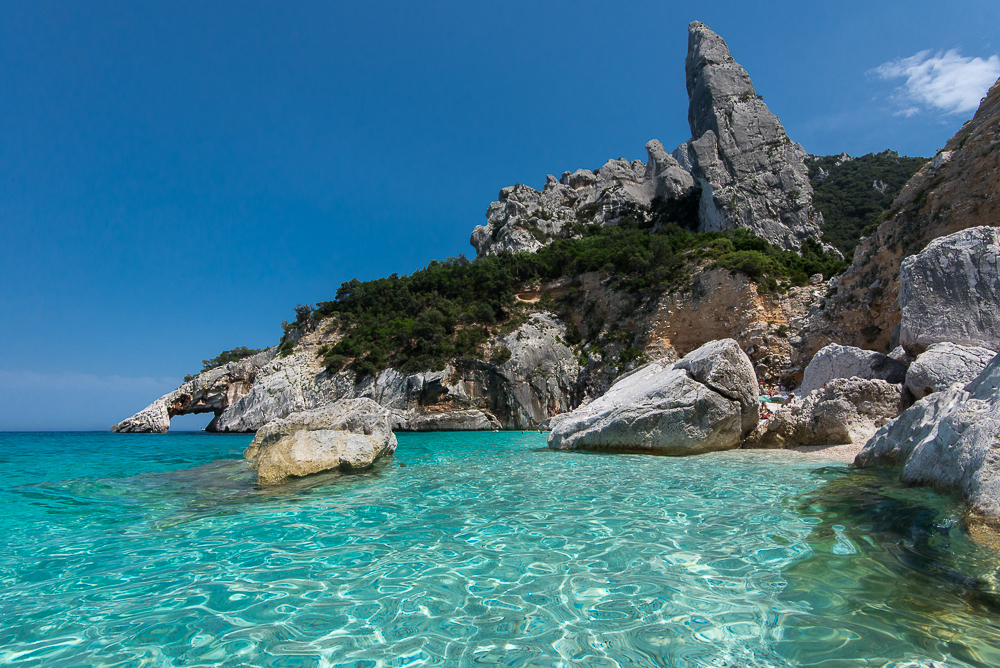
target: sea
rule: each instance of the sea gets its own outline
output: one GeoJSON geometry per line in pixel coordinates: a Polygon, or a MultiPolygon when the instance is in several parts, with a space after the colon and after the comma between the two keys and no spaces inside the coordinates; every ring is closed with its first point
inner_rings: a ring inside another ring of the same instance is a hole
{"type": "Polygon", "coordinates": [[[551,451],[540,432],[400,433],[397,452],[363,473],[314,475],[277,488],[258,487],[241,456],[252,436],[196,433],[0,433],[0,537],[0,665],[56,667],[166,666],[299,667],[355,666],[820,667],[827,668],[1000,666],[1000,556],[968,538],[956,498],[898,483],[898,471],[861,470],[785,451],[735,451],[683,458],[551,451]]]}

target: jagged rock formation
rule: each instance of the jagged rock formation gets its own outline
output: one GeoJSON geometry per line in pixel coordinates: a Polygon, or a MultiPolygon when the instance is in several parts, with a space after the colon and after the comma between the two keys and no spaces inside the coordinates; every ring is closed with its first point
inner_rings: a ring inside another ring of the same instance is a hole
{"type": "Polygon", "coordinates": [[[406,375],[392,368],[358,380],[351,371],[332,375],[324,371],[315,352],[332,334],[321,328],[302,337],[293,355],[278,358],[275,348],[249,359],[206,372],[114,427],[114,431],[167,432],[170,416],[215,411],[216,416],[206,430],[224,432],[254,432],[270,422],[298,412],[315,409],[340,400],[367,397],[393,411],[391,420],[397,430],[531,429],[551,415],[567,411],[579,403],[577,383],[580,367],[573,350],[565,344],[566,326],[553,316],[545,313],[532,315],[525,324],[495,342],[511,351],[510,359],[500,365],[478,360],[460,360],[442,370],[406,375]]]}
{"type": "Polygon", "coordinates": [[[667,199],[683,197],[693,186],[692,178],[663,147],[657,139],[646,143],[648,162],[644,164],[640,161],[610,160],[595,172],[585,169],[564,173],[559,180],[550,174],[541,192],[522,184],[502,188],[498,201],[491,203],[487,211],[487,224],[474,229],[470,242],[476,249],[478,258],[499,252],[533,252],[563,234],[567,223],[588,222],[602,224],[613,223],[625,215],[642,216],[655,196],[667,199]]]}
{"type": "Polygon", "coordinates": [[[828,382],[836,379],[857,378],[869,380],[878,379],[895,384],[903,383],[906,375],[906,365],[884,354],[853,347],[830,344],[818,352],[809,363],[804,372],[803,379],[796,393],[802,396],[823,388],[828,382]]]}
{"type": "Polygon", "coordinates": [[[976,227],[933,240],[917,255],[905,258],[901,263],[899,296],[900,318],[899,342],[910,354],[918,355],[934,343],[949,342],[967,346],[978,346],[993,349],[1000,348],[1000,238],[1000,230],[993,227],[976,227]]]}
{"type": "Polygon", "coordinates": [[[807,237],[819,238],[822,216],[812,207],[812,190],[805,162],[807,155],[803,148],[789,139],[782,125],[757,94],[747,73],[734,59],[724,40],[701,22],[692,22],[689,27],[688,55],[685,64],[689,102],[689,120],[692,138],[673,153],[680,164],[691,172],[701,191],[699,217],[701,230],[725,230],[744,227],[775,245],[796,250],[807,237]]]}
{"type": "Polygon", "coordinates": [[[689,455],[738,447],[742,439],[755,428],[758,417],[756,397],[757,381],[751,363],[735,341],[730,339],[706,344],[675,364],[652,362],[622,377],[602,396],[561,419],[550,434],[547,445],[552,449],[571,450],[579,449],[642,452],[670,455],[689,455]]]}
{"type": "Polygon", "coordinates": [[[769,420],[759,441],[744,447],[782,448],[809,445],[864,443],[882,426],[899,415],[901,386],[878,379],[855,378],[835,378],[800,401],[778,408],[769,420]]]}
{"type": "Polygon", "coordinates": [[[340,401],[273,421],[260,429],[243,456],[257,472],[257,483],[264,485],[278,484],[292,477],[299,477],[330,470],[357,470],[367,468],[380,458],[393,453],[398,443],[392,431],[389,411],[370,399],[360,398],[340,401]]]}
{"type": "Polygon", "coordinates": [[[955,384],[965,385],[975,379],[996,355],[995,351],[979,347],[970,347],[949,343],[933,344],[910,365],[906,373],[905,386],[914,399],[920,399],[933,393],[942,391],[955,384]]]}
{"type": "Polygon", "coordinates": [[[855,466],[902,466],[901,481],[907,484],[932,486],[940,490],[960,493],[974,514],[982,515],[995,524],[1000,521],[1000,354],[975,379],[965,386],[957,384],[919,400],[892,422],[880,429],[855,459],[855,466]]]}
{"type": "Polygon", "coordinates": [[[911,179],[896,198],[875,232],[858,244],[851,266],[832,283],[835,293],[827,298],[826,308],[812,323],[808,340],[800,352],[801,359],[808,359],[818,349],[831,342],[888,351],[894,330],[901,321],[898,307],[900,266],[903,258],[921,252],[933,239],[972,227],[1000,225],[1000,181],[996,176],[1000,171],[1000,85],[998,81],[983,100],[974,118],[963,126],[947,143],[944,149],[911,179]]]}
{"type": "Polygon", "coordinates": [[[164,433],[168,432],[170,418],[176,415],[197,414],[212,412],[216,416],[208,428],[209,432],[218,430],[218,422],[221,415],[250,391],[260,371],[273,362],[278,351],[275,347],[246,359],[229,363],[202,373],[175,390],[160,398],[138,413],[112,427],[111,432],[164,433]]]}
{"type": "Polygon", "coordinates": [[[822,217],[812,204],[812,190],[805,162],[807,155],[800,145],[791,142],[780,122],[756,93],[748,74],[733,58],[725,42],[701,22],[689,25],[689,44],[686,67],[691,137],[670,155],[655,138],[646,144],[648,162],[611,160],[595,172],[584,169],[564,173],[559,180],[550,174],[542,192],[521,184],[501,189],[499,199],[488,207],[486,225],[475,227],[470,240],[479,257],[503,251],[535,251],[566,232],[566,224],[577,221],[612,225],[626,215],[645,219],[654,196],[667,200],[698,198],[697,227],[702,231],[747,228],[776,246],[797,250],[808,236],[820,239],[822,217]]]}

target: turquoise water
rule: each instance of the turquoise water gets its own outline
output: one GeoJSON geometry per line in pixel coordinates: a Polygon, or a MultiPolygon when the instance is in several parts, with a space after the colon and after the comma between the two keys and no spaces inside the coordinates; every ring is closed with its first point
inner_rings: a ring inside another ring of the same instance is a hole
{"type": "Polygon", "coordinates": [[[903,489],[887,474],[858,472],[782,452],[735,452],[680,459],[552,452],[539,433],[400,434],[396,456],[361,474],[320,476],[278,489],[257,489],[239,457],[250,436],[205,434],[125,435],[85,434],[0,434],[0,462],[5,473],[0,520],[0,664],[24,666],[720,666],[1000,666],[996,556],[966,539],[954,501],[926,490],[903,489]]]}

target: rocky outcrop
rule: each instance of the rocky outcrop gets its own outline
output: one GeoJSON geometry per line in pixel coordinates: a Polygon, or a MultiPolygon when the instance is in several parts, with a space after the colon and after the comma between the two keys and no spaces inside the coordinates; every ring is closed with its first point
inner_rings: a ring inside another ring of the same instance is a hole
{"type": "Polygon", "coordinates": [[[392,420],[392,431],[490,431],[502,429],[502,425],[496,417],[485,411],[474,409],[421,414],[412,412],[398,411],[393,411],[392,420]]]}
{"type": "Polygon", "coordinates": [[[753,447],[774,448],[788,448],[805,445],[864,443],[882,426],[899,415],[901,386],[883,380],[855,378],[835,378],[800,401],[777,408],[767,423],[759,442],[753,443],[753,447]]]}
{"type": "Polygon", "coordinates": [[[679,164],[690,171],[701,192],[699,215],[701,230],[726,230],[744,227],[778,247],[798,249],[805,238],[820,238],[822,217],[812,204],[812,190],[805,162],[807,155],[803,148],[789,139],[782,125],[757,94],[747,73],[734,59],[724,40],[701,22],[692,22],[689,27],[688,55],[685,63],[689,109],[688,119],[693,138],[673,152],[679,164]]]}
{"type": "Polygon", "coordinates": [[[380,458],[393,453],[397,443],[392,431],[389,411],[370,399],[361,398],[341,401],[308,411],[296,413],[269,423],[260,430],[244,453],[244,457],[257,472],[257,483],[264,485],[278,484],[294,477],[299,477],[330,470],[357,470],[367,468],[380,458]]]}
{"type": "Polygon", "coordinates": [[[175,390],[160,398],[138,413],[112,427],[111,432],[166,433],[169,429],[170,418],[176,415],[214,413],[216,417],[209,426],[209,431],[216,430],[219,418],[229,407],[238,402],[250,391],[261,369],[267,367],[275,358],[278,348],[272,348],[246,359],[229,363],[201,373],[175,390]]]}
{"type": "Polygon", "coordinates": [[[821,314],[811,325],[808,339],[801,353],[806,359],[830,341],[879,350],[892,348],[893,332],[900,323],[899,297],[901,259],[920,252],[934,239],[973,227],[1000,225],[1000,181],[995,177],[1000,171],[1000,86],[999,82],[991,88],[974,117],[955,134],[937,156],[914,175],[882,216],[877,230],[861,240],[856,249],[852,263],[835,282],[821,314]]]}
{"type": "Polygon", "coordinates": [[[906,373],[905,386],[914,399],[920,399],[933,393],[942,391],[955,384],[965,385],[977,377],[996,354],[996,351],[978,347],[970,347],[949,343],[937,343],[929,346],[909,367],[906,373]]]}
{"type": "Polygon", "coordinates": [[[835,344],[831,344],[818,351],[804,371],[803,380],[795,394],[803,397],[816,390],[822,389],[830,380],[846,378],[879,379],[895,384],[903,383],[906,373],[906,365],[884,354],[868,350],[835,344]]]}
{"type": "Polygon", "coordinates": [[[594,172],[584,169],[564,173],[559,180],[550,174],[542,192],[522,184],[502,188],[497,201],[490,204],[486,212],[487,223],[474,229],[470,241],[477,251],[477,257],[503,252],[536,251],[553,239],[562,236],[568,223],[584,222],[602,224],[615,223],[624,216],[643,217],[655,196],[667,199],[682,197],[692,189],[693,179],[663,147],[657,139],[646,143],[648,161],[611,160],[594,172]]]}
{"type": "Polygon", "coordinates": [[[899,342],[911,354],[918,355],[934,343],[945,342],[996,349],[1000,348],[1000,230],[994,227],[980,226],[935,239],[918,254],[906,258],[901,262],[899,301],[901,308],[899,342]]]}
{"type": "Polygon", "coordinates": [[[574,411],[555,426],[548,439],[549,448],[565,450],[604,450],[672,455],[689,455],[738,447],[743,437],[755,428],[758,416],[756,399],[757,381],[751,363],[735,341],[728,339],[707,344],[676,363],[652,362],[622,377],[602,396],[574,411]]]}
{"type": "Polygon", "coordinates": [[[902,466],[900,480],[907,484],[932,486],[940,490],[959,493],[974,513],[985,516],[995,523],[1000,521],[1000,356],[996,356],[977,378],[964,387],[957,384],[919,400],[895,420],[879,430],[855,459],[855,466],[902,466]]]}
{"type": "Polygon", "coordinates": [[[322,326],[300,338],[295,352],[285,357],[276,357],[276,349],[202,374],[115,427],[114,431],[167,432],[171,416],[215,411],[216,415],[206,430],[222,432],[254,432],[273,421],[298,412],[315,409],[345,399],[368,398],[393,411],[393,423],[397,429],[408,431],[534,428],[547,417],[570,410],[580,402],[577,380],[581,368],[573,350],[565,343],[566,325],[549,313],[536,313],[512,333],[498,337],[494,345],[510,350],[510,358],[501,364],[469,359],[455,361],[443,370],[406,374],[389,368],[374,376],[356,379],[353,372],[326,373],[315,353],[331,334],[322,326]]]}

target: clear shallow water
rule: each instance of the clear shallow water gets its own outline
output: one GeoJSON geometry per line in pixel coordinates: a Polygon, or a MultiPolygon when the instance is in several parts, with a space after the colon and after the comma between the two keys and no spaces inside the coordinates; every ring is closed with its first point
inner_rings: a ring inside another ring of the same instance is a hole
{"type": "Polygon", "coordinates": [[[278,490],[257,489],[238,456],[251,437],[194,433],[159,435],[65,434],[0,434],[0,460],[6,475],[0,507],[0,665],[39,666],[522,666],[1000,666],[996,556],[964,538],[955,503],[930,491],[901,489],[889,475],[855,472],[778,452],[736,452],[681,459],[551,452],[539,433],[401,434],[396,457],[360,475],[315,477],[278,490]]]}

